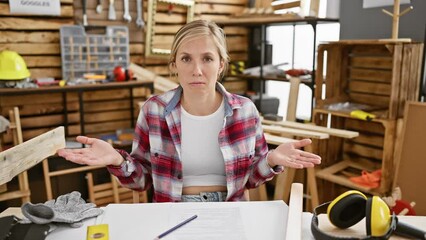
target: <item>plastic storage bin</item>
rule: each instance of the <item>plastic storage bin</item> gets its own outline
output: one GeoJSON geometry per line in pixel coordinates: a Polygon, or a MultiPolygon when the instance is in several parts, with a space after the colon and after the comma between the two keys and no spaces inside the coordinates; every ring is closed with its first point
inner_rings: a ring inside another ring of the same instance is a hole
{"type": "Polygon", "coordinates": [[[60,29],[61,53],[62,67],[62,78],[68,80],[73,80],[78,78],[82,78],[85,74],[101,74],[108,75],[112,74],[114,67],[118,66],[127,67],[129,63],[129,51],[128,28],[125,26],[109,26],[105,28],[105,34],[87,34],[83,26],[62,26],[60,29]]]}

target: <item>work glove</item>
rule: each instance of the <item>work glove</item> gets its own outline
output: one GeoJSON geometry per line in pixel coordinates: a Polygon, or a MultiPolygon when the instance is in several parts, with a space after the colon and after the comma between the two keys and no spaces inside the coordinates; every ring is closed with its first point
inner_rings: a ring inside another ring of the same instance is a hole
{"type": "Polygon", "coordinates": [[[93,203],[86,203],[84,199],[81,198],[81,194],[77,191],[73,191],[73,192],[60,196],[56,199],[50,200],[44,203],[45,204],[40,203],[36,204],[29,203],[25,203],[21,208],[23,215],[30,221],[34,223],[40,224],[55,223],[69,223],[71,227],[79,227],[83,225],[82,220],[100,215],[104,210],[95,207],[97,206],[93,203]]]}

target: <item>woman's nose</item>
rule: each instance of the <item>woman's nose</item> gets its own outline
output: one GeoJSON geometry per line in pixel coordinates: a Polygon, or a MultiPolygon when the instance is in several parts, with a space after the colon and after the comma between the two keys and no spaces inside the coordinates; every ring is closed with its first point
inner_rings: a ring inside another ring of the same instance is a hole
{"type": "Polygon", "coordinates": [[[195,61],[193,68],[193,76],[202,76],[201,64],[196,62],[195,61]]]}

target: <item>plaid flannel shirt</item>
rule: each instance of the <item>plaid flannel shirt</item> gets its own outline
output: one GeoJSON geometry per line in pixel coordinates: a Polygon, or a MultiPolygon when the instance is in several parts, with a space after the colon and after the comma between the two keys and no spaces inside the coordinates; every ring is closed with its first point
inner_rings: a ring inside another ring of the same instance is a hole
{"type": "MultiPolygon", "coordinates": [[[[118,150],[126,161],[120,166],[108,166],[108,170],[115,175],[123,186],[136,190],[143,191],[153,186],[153,202],[177,202],[181,201],[183,183],[182,176],[181,147],[181,114],[180,101],[183,88],[179,87],[161,95],[154,96],[147,100],[141,109],[135,129],[135,138],[133,142],[132,150],[130,154],[122,150],[118,150]]],[[[225,170],[227,186],[227,201],[234,201],[245,200],[244,189],[254,188],[271,179],[277,174],[283,171],[282,166],[275,169],[270,168],[266,160],[268,149],[261,125],[258,111],[252,101],[241,96],[227,92],[221,84],[217,82],[216,89],[225,97],[225,114],[223,127],[219,134],[218,138],[225,165],[225,170]]]]}

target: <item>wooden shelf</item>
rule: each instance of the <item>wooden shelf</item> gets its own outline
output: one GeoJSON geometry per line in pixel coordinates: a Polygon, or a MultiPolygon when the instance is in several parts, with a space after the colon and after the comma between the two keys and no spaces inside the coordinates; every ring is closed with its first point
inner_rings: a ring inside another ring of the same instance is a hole
{"type": "Polygon", "coordinates": [[[221,19],[216,20],[216,24],[223,26],[247,26],[274,25],[297,24],[306,24],[329,23],[335,23],[340,21],[338,19],[330,18],[323,18],[307,17],[303,18],[295,16],[281,15],[272,16],[259,16],[255,18],[251,17],[232,17],[221,20],[221,19]]]}

